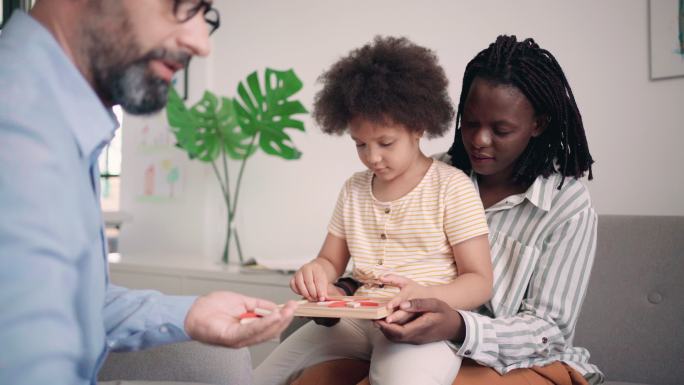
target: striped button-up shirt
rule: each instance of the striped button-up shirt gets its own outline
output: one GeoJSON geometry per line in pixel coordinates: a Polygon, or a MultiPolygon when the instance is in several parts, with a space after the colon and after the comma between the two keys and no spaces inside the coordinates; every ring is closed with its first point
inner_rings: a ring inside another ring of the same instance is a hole
{"type": "MultiPolygon", "coordinates": [[[[563,361],[578,371],[592,384],[602,383],[603,375],[597,367],[588,362],[589,352],[583,348],[573,346],[574,332],[580,309],[584,300],[596,250],[597,216],[591,204],[588,190],[580,181],[567,177],[562,188],[558,189],[562,176],[554,174],[548,178],[538,177],[526,192],[508,197],[485,210],[490,231],[489,235],[494,272],[494,295],[490,302],[474,312],[460,311],[466,326],[466,336],[462,344],[453,345],[458,355],[472,359],[503,374],[517,368],[546,365],[556,361],[563,361]]],[[[477,181],[473,174],[473,180],[477,187],[477,181]]]]}

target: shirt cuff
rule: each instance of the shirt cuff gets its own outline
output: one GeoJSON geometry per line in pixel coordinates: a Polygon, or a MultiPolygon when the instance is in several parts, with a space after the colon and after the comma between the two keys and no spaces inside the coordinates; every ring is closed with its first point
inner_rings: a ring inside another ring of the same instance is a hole
{"type": "Polygon", "coordinates": [[[185,319],[192,305],[198,297],[192,296],[162,296],[160,300],[164,302],[164,307],[166,310],[165,318],[167,318],[161,322],[166,326],[174,326],[182,332],[182,336],[186,340],[190,339],[184,328],[185,319]]]}
{"type": "Polygon", "coordinates": [[[162,295],[154,299],[157,305],[152,318],[148,319],[145,332],[139,347],[143,349],[164,344],[189,341],[191,339],[186,332],[184,327],[185,319],[190,308],[195,301],[197,297],[191,296],[172,296],[162,295]]]}
{"type": "Polygon", "coordinates": [[[463,342],[447,341],[448,345],[454,350],[455,350],[457,355],[466,358],[472,358],[477,350],[478,346],[482,346],[482,340],[483,336],[482,329],[477,321],[477,316],[472,312],[457,310],[464,320],[465,334],[463,342]]]}

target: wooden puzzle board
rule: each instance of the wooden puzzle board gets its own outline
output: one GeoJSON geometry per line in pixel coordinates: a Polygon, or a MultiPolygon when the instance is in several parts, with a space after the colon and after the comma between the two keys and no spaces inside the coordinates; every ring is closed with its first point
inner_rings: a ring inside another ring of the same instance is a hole
{"type": "Polygon", "coordinates": [[[345,318],[370,319],[381,319],[386,317],[389,313],[386,305],[390,298],[377,298],[354,296],[334,296],[322,302],[307,302],[299,304],[294,313],[295,316],[312,317],[345,318]]]}

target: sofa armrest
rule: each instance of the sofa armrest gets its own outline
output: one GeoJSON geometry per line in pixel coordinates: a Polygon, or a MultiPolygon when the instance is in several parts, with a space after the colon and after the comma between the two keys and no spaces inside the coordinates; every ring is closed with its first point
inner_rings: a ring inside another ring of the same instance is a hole
{"type": "Polygon", "coordinates": [[[98,375],[99,381],[127,380],[154,381],[166,381],[189,382],[220,385],[231,384],[252,384],[252,368],[250,355],[248,349],[231,349],[206,345],[196,342],[184,342],[157,347],[143,351],[119,353],[110,353],[98,375]]]}

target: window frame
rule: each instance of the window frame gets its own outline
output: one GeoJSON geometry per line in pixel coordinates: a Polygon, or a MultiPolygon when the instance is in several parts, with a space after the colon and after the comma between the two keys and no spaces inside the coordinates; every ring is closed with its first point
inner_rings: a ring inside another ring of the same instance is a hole
{"type": "Polygon", "coordinates": [[[0,22],[0,31],[13,12],[17,9],[21,9],[25,11],[29,11],[34,4],[36,0],[0,0],[2,3],[2,11],[3,9],[2,18],[0,22]]]}

